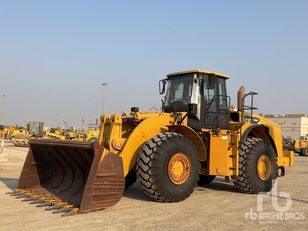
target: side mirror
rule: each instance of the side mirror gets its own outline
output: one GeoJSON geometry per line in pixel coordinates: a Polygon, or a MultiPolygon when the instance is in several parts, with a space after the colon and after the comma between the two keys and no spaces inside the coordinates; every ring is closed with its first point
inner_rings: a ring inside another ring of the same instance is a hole
{"type": "Polygon", "coordinates": [[[197,115],[197,106],[199,105],[192,103],[191,102],[188,106],[188,113],[189,115],[193,115],[193,116],[197,115]]]}
{"type": "Polygon", "coordinates": [[[164,94],[165,93],[165,89],[167,81],[166,79],[162,79],[164,80],[160,80],[159,83],[159,92],[160,94],[164,94]]]}

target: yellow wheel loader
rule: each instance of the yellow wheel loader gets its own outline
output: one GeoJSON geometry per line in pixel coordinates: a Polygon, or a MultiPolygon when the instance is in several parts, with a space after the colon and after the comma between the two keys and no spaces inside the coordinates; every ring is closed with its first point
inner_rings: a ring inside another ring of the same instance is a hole
{"type": "Polygon", "coordinates": [[[308,139],[306,138],[304,139],[294,140],[293,143],[293,147],[294,151],[301,155],[302,156],[308,156],[308,139]]]}
{"type": "Polygon", "coordinates": [[[10,140],[13,141],[16,135],[25,134],[27,134],[27,130],[25,128],[21,127],[17,127],[17,125],[13,124],[15,125],[12,125],[3,129],[2,133],[4,137],[4,139],[10,140]]]}
{"type": "Polygon", "coordinates": [[[30,141],[30,149],[20,176],[16,191],[13,195],[41,206],[48,206],[47,209],[55,209],[55,213],[66,212],[62,215],[82,213],[106,208],[117,203],[122,196],[124,189],[138,180],[144,193],[154,200],[164,202],[177,202],[189,197],[198,183],[203,184],[209,183],[217,176],[224,176],[233,182],[236,188],[245,193],[256,193],[270,191],[276,178],[285,174],[285,167],[293,164],[294,158],[293,151],[283,150],[280,127],[266,118],[253,114],[254,104],[245,105],[245,98],[253,98],[256,93],[252,92],[245,94],[242,86],[238,94],[238,110],[230,110],[230,98],[227,94],[226,85],[227,75],[205,70],[191,70],[170,74],[160,82],[160,93],[164,95],[162,108],[163,112],[139,112],[138,107],[133,107],[130,113],[101,116],[99,141],[85,142],[34,139],[30,141]]]}

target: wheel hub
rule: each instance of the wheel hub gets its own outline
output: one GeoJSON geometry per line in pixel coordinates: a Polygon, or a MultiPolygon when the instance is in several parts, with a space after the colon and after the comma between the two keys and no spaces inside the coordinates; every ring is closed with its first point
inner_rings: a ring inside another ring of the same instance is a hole
{"type": "Polygon", "coordinates": [[[183,153],[177,153],[173,155],[169,162],[168,167],[168,174],[169,178],[174,184],[179,185],[185,183],[189,176],[191,166],[190,161],[183,153]]]}
{"type": "Polygon", "coordinates": [[[263,154],[258,160],[257,165],[257,173],[259,178],[263,181],[267,180],[270,176],[272,171],[272,166],[271,161],[268,157],[268,156],[263,154]]]}

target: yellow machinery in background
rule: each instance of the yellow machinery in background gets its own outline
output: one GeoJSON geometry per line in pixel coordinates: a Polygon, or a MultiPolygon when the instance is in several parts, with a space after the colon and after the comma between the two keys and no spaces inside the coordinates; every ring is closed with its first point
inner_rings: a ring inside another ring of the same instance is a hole
{"type": "Polygon", "coordinates": [[[61,140],[77,140],[77,135],[75,131],[67,130],[61,128],[58,128],[54,129],[50,129],[46,134],[47,138],[61,140]]]}
{"type": "Polygon", "coordinates": [[[208,184],[217,176],[223,176],[232,182],[239,191],[253,194],[270,191],[276,178],[285,174],[285,167],[293,165],[294,156],[292,151],[283,150],[280,126],[265,118],[253,114],[253,99],[255,92],[246,93],[242,86],[238,93],[238,110],[230,110],[230,98],[227,94],[226,85],[227,75],[205,70],[190,70],[170,74],[160,82],[160,93],[164,95],[162,108],[163,112],[139,112],[138,107],[133,107],[130,113],[101,116],[100,134],[98,141],[89,142],[37,139],[30,140],[30,148],[20,176],[15,195],[51,209],[55,209],[54,213],[63,212],[67,215],[87,212],[112,206],[120,200],[124,190],[138,180],[144,193],[154,200],[164,202],[176,202],[184,200],[192,193],[197,184],[208,184]],[[251,105],[244,105],[247,98],[251,99],[251,105]]]}
{"type": "Polygon", "coordinates": [[[98,140],[99,135],[100,131],[100,129],[98,128],[91,128],[87,131],[86,136],[87,138],[86,139],[87,141],[98,140]]]}
{"type": "Polygon", "coordinates": [[[51,139],[65,140],[84,141],[90,141],[97,140],[99,135],[99,130],[97,129],[90,129],[87,131],[86,132],[82,131],[74,131],[59,129],[53,130],[55,129],[52,129],[46,133],[46,136],[51,139]]]}
{"type": "Polygon", "coordinates": [[[93,141],[98,140],[99,134],[99,129],[90,129],[87,131],[76,131],[76,140],[81,141],[93,141]]]}
{"type": "Polygon", "coordinates": [[[79,141],[86,141],[87,140],[87,136],[86,132],[82,131],[76,131],[76,139],[79,141]]]}
{"type": "Polygon", "coordinates": [[[93,141],[98,140],[99,135],[100,131],[99,129],[90,128],[89,130],[85,131],[74,131],[75,133],[75,137],[71,140],[84,141],[93,141]]]}
{"type": "Polygon", "coordinates": [[[61,129],[57,128],[57,129],[52,128],[50,129],[46,132],[46,134],[47,138],[54,139],[65,140],[64,131],[65,130],[61,129]]]}
{"type": "Polygon", "coordinates": [[[0,139],[4,140],[6,137],[6,136],[8,129],[6,125],[0,125],[0,139]]]}
{"type": "Polygon", "coordinates": [[[13,140],[16,135],[21,134],[27,134],[27,130],[25,128],[21,127],[19,127],[15,124],[11,125],[7,127],[2,127],[4,128],[0,130],[0,132],[2,139],[4,139],[13,140]]]}
{"type": "Polygon", "coordinates": [[[65,130],[64,136],[66,140],[77,140],[77,135],[76,131],[67,130],[66,132],[65,130]]]}
{"type": "Polygon", "coordinates": [[[15,146],[22,147],[27,147],[29,142],[30,138],[39,138],[43,137],[44,133],[43,129],[44,123],[42,122],[33,121],[29,121],[26,125],[26,129],[24,129],[25,132],[23,133],[15,134],[13,138],[12,137],[12,141],[15,146]]]}
{"type": "Polygon", "coordinates": [[[301,139],[299,140],[295,140],[293,141],[293,145],[294,151],[298,153],[302,156],[308,156],[308,139],[301,139]]]}

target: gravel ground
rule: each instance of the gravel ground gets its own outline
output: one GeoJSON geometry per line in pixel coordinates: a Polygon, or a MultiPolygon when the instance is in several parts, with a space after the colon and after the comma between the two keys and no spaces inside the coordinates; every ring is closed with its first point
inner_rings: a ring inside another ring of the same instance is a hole
{"type": "Polygon", "coordinates": [[[263,210],[257,215],[257,196],[238,193],[232,184],[223,183],[219,178],[207,187],[197,187],[194,193],[185,202],[165,204],[151,201],[143,194],[138,183],[127,189],[119,203],[113,207],[100,211],[66,217],[62,217],[58,214],[53,214],[43,208],[38,208],[33,205],[15,198],[7,194],[16,188],[20,172],[27,153],[28,148],[17,148],[7,143],[4,153],[0,155],[0,230],[58,230],[62,229],[75,230],[180,230],[233,230],[237,229],[246,230],[307,230],[308,224],[308,188],[307,184],[308,174],[308,157],[295,156],[295,166],[287,169],[286,176],[278,179],[277,187],[278,191],[272,190],[272,196],[267,195],[263,199],[263,210]],[[283,210],[287,202],[292,203],[287,211],[278,212],[272,204],[278,201],[278,206],[283,210]],[[286,200],[289,195],[292,199],[286,200]],[[255,217],[260,215],[260,219],[255,217]],[[270,218],[265,220],[266,216],[270,218]]]}

